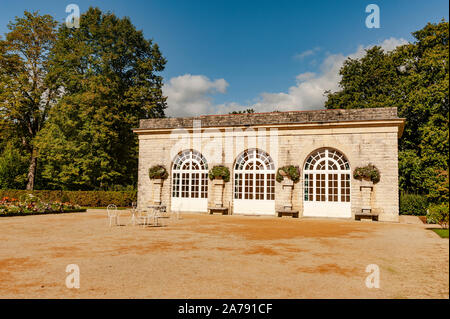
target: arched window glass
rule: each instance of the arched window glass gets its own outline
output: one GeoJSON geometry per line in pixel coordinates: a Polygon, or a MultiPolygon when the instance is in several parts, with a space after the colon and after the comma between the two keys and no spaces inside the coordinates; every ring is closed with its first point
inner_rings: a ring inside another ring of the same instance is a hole
{"type": "Polygon", "coordinates": [[[186,150],[178,154],[173,163],[172,176],[172,197],[179,198],[177,197],[186,198],[207,198],[208,186],[208,166],[206,160],[201,153],[194,150],[186,150]]]}
{"type": "Polygon", "coordinates": [[[305,164],[304,171],[304,201],[329,202],[350,202],[350,166],[348,161],[344,155],[338,151],[330,148],[325,148],[314,151],[308,158],[305,164]]]}
{"type": "Polygon", "coordinates": [[[274,163],[268,153],[258,149],[249,149],[240,154],[237,159],[234,168],[234,199],[259,200],[275,200],[275,168],[274,163]]]}

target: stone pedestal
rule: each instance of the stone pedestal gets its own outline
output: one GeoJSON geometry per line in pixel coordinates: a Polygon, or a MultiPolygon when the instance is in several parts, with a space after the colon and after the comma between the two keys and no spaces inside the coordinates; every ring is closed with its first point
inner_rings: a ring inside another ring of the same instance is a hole
{"type": "Polygon", "coordinates": [[[361,212],[364,213],[371,213],[372,211],[371,199],[373,187],[373,181],[363,180],[362,179],[360,187],[361,195],[361,212]]]}
{"type": "Polygon", "coordinates": [[[284,210],[292,210],[292,196],[293,188],[294,184],[293,181],[288,178],[285,177],[281,183],[281,192],[279,195],[281,206],[280,208],[284,210]]]}
{"type": "Polygon", "coordinates": [[[153,198],[152,200],[154,205],[160,205],[161,203],[161,193],[163,181],[162,179],[153,179],[152,182],[153,194],[153,198]]]}
{"type": "Polygon", "coordinates": [[[224,183],[225,183],[223,179],[213,179],[212,182],[212,206],[215,207],[223,207],[223,199],[224,183]]]}

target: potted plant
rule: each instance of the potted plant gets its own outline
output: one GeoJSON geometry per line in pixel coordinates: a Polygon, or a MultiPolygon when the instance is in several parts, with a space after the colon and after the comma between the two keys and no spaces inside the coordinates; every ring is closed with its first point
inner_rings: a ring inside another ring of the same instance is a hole
{"type": "Polygon", "coordinates": [[[208,177],[209,175],[210,180],[223,180],[224,182],[228,182],[230,179],[230,173],[229,169],[225,166],[221,165],[217,165],[215,166],[209,170],[208,177]]]}
{"type": "Polygon", "coordinates": [[[378,169],[375,165],[369,163],[368,165],[362,167],[358,167],[354,170],[353,177],[356,179],[369,184],[375,184],[379,182],[380,180],[380,173],[378,169]]]}
{"type": "Polygon", "coordinates": [[[164,166],[160,165],[155,165],[149,168],[149,178],[152,180],[162,180],[167,179],[168,175],[167,171],[164,166]]]}
{"type": "Polygon", "coordinates": [[[277,172],[276,177],[277,182],[281,183],[284,179],[286,177],[290,179],[293,183],[297,183],[300,179],[300,171],[298,166],[291,165],[287,165],[282,167],[278,168],[277,172]]]}

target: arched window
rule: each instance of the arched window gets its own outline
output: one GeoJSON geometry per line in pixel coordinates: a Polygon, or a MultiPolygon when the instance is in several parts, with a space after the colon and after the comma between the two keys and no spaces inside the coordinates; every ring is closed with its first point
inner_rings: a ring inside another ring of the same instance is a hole
{"type": "Polygon", "coordinates": [[[208,168],[206,160],[201,153],[194,150],[186,150],[177,155],[174,161],[172,172],[172,197],[179,198],[207,198],[208,186],[208,182],[207,178],[208,174],[208,168]]]}
{"type": "Polygon", "coordinates": [[[305,164],[304,173],[304,200],[310,202],[350,202],[350,165],[344,155],[338,151],[330,148],[324,148],[315,151],[310,155],[305,164]]]}
{"type": "Polygon", "coordinates": [[[234,169],[234,199],[259,200],[275,200],[275,169],[274,164],[270,156],[266,152],[256,149],[249,149],[239,155],[236,161],[234,169]]]}

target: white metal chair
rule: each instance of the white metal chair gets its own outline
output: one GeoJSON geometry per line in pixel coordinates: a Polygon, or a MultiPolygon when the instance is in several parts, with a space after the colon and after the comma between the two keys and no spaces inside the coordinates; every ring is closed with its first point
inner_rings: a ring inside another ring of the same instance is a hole
{"type": "Polygon", "coordinates": [[[147,217],[147,218],[149,222],[152,218],[153,219],[155,226],[163,226],[160,221],[161,218],[166,218],[170,217],[166,214],[166,206],[164,205],[152,205],[148,207],[152,210],[148,212],[147,217]]]}
{"type": "Polygon", "coordinates": [[[133,207],[131,211],[131,222],[133,226],[138,225],[146,225],[147,223],[147,216],[146,212],[144,212],[138,211],[136,207],[133,207]]]}
{"type": "Polygon", "coordinates": [[[118,207],[114,204],[111,204],[107,206],[107,211],[109,219],[109,226],[111,227],[113,224],[114,222],[114,225],[118,225],[119,223],[119,214],[117,208],[118,207]]]}

